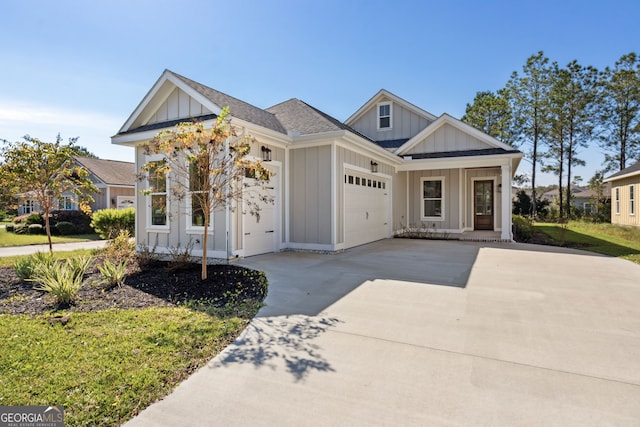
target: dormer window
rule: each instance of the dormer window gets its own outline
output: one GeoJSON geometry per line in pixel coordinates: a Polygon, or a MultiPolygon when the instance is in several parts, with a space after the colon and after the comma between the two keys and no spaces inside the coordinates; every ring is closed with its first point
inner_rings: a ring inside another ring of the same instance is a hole
{"type": "Polygon", "coordinates": [[[389,130],[393,127],[391,125],[392,113],[392,107],[390,102],[378,103],[378,130],[389,130]]]}

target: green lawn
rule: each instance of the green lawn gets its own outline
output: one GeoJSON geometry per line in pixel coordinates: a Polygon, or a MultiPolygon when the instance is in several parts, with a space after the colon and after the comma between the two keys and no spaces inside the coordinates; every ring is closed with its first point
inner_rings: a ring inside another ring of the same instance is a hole
{"type": "MultiPolygon", "coordinates": [[[[95,255],[96,250],[92,249],[77,249],[79,250],[69,251],[54,252],[53,257],[57,259],[64,259],[74,257],[88,256],[95,255]]],[[[22,255],[18,256],[0,257],[0,267],[6,267],[13,266],[15,261],[20,258],[26,257],[30,255],[22,255]]]]}
{"type": "MultiPolygon", "coordinates": [[[[8,232],[4,229],[0,229],[0,247],[21,246],[42,244],[46,244],[48,243],[46,235],[39,235],[17,234],[10,232],[8,232]]],[[[63,243],[78,242],[92,240],[99,240],[99,236],[96,234],[82,234],[84,235],[64,236],[52,236],[52,243],[63,243]]]]}
{"type": "Polygon", "coordinates": [[[167,394],[181,381],[204,364],[232,341],[246,324],[247,320],[235,317],[223,319],[200,312],[181,308],[152,308],[137,310],[109,310],[90,313],[72,313],[70,322],[65,325],[48,322],[48,316],[0,315],[0,405],[61,405],[65,407],[65,425],[72,426],[98,425],[114,426],[119,425],[156,400],[167,394]]]}
{"type": "Polygon", "coordinates": [[[538,223],[534,224],[535,229],[550,237],[555,243],[561,246],[567,246],[630,260],[640,265],[640,228],[634,227],[625,227],[609,224],[598,224],[576,221],[572,221],[565,225],[546,223],[538,223]]]}

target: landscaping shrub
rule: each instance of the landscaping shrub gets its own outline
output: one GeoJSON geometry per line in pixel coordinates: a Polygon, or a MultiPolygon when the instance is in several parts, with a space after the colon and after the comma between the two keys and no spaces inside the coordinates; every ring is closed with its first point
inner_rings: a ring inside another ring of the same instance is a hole
{"type": "Polygon", "coordinates": [[[16,224],[14,229],[14,233],[17,234],[27,234],[28,232],[28,226],[25,224],[16,224]]]}
{"type": "Polygon", "coordinates": [[[109,288],[117,287],[124,285],[124,282],[127,265],[127,262],[125,261],[118,263],[114,263],[107,259],[102,263],[104,264],[98,266],[98,270],[99,270],[103,278],[103,282],[107,284],[109,288]]]}
{"type": "Polygon", "coordinates": [[[103,239],[111,239],[117,236],[122,230],[126,230],[132,235],[134,234],[135,220],[135,208],[128,208],[124,209],[105,209],[95,212],[92,217],[91,226],[103,239]]]}
{"type": "Polygon", "coordinates": [[[52,254],[48,252],[37,252],[34,254],[19,258],[14,262],[13,267],[17,276],[22,280],[27,280],[31,279],[37,270],[41,268],[50,268],[56,261],[52,254]]]}
{"type": "Polygon", "coordinates": [[[533,235],[533,226],[530,220],[524,216],[518,215],[513,215],[512,219],[513,223],[514,230],[514,238],[516,241],[525,242],[529,241],[533,235]]]}
{"type": "Polygon", "coordinates": [[[74,277],[79,276],[77,277],[83,278],[86,272],[93,262],[94,258],[90,256],[79,256],[81,257],[68,258],[67,263],[72,271],[74,277]]]}
{"type": "Polygon", "coordinates": [[[115,263],[127,262],[134,259],[136,255],[135,246],[135,242],[131,240],[131,236],[128,231],[122,230],[113,240],[109,241],[107,245],[103,250],[105,258],[115,263]]]}
{"type": "Polygon", "coordinates": [[[44,225],[44,218],[38,213],[28,213],[30,214],[25,214],[17,216],[13,219],[14,224],[23,224],[27,225],[36,224],[44,225]]]}
{"type": "Polygon", "coordinates": [[[91,221],[91,216],[81,211],[71,210],[56,210],[51,212],[50,217],[50,225],[53,229],[59,222],[71,222],[76,228],[76,234],[90,234],[94,232],[90,225],[91,221]]]}
{"type": "Polygon", "coordinates": [[[55,233],[64,236],[77,234],[77,229],[75,225],[71,222],[65,221],[61,221],[56,224],[52,229],[52,233],[54,229],[55,229],[57,233],[55,233]]]}
{"type": "Polygon", "coordinates": [[[39,224],[31,224],[27,226],[28,234],[35,235],[40,235],[45,234],[45,230],[43,226],[39,224]]]}
{"type": "Polygon", "coordinates": [[[49,266],[36,268],[35,272],[30,280],[37,283],[34,289],[43,291],[48,293],[55,297],[58,305],[68,305],[74,302],[78,292],[84,284],[84,275],[90,263],[87,264],[86,260],[75,262],[68,258],[66,262],[54,262],[49,266]],[[84,271],[81,267],[85,267],[84,271]]]}
{"type": "Polygon", "coordinates": [[[7,224],[5,227],[7,232],[14,232],[15,230],[15,225],[13,224],[7,224]]]}

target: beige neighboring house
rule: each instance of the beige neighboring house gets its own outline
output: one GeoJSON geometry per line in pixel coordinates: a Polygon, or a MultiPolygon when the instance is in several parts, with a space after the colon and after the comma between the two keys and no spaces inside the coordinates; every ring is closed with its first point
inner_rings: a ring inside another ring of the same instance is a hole
{"type": "Polygon", "coordinates": [[[633,165],[622,170],[606,178],[604,182],[610,183],[611,187],[611,223],[615,224],[624,225],[640,226],[640,221],[638,211],[637,199],[640,188],[640,161],[633,165]]]}
{"type": "MultiPolygon", "coordinates": [[[[116,208],[120,209],[135,206],[135,163],[112,160],[79,157],[73,157],[78,164],[85,167],[90,172],[90,178],[100,192],[91,195],[95,201],[91,205],[92,211],[108,208],[116,208]]],[[[40,211],[40,207],[37,201],[30,197],[28,192],[17,196],[19,197],[18,211],[19,215],[40,211]]],[[[57,209],[62,210],[79,210],[76,196],[70,192],[66,192],[59,198],[57,209]]]]}
{"type": "MultiPolygon", "coordinates": [[[[163,129],[170,129],[182,121],[199,120],[210,126],[224,107],[228,106],[233,125],[257,138],[249,154],[256,159],[262,159],[275,176],[258,191],[275,197],[275,204],[264,206],[259,219],[243,212],[242,205],[212,214],[208,254],[216,258],[247,256],[289,249],[338,251],[392,236],[409,226],[444,233],[454,238],[482,231],[498,240],[511,241],[511,198],[512,178],[523,155],[520,151],[489,136],[447,114],[436,116],[383,89],[378,92],[343,122],[298,99],[290,99],[264,110],[170,71],[166,69],[111,141],[115,144],[135,147],[135,168],[162,157],[145,155],[142,145],[163,129]]],[[[161,252],[192,243],[192,255],[202,255],[202,219],[192,214],[188,197],[182,201],[172,200],[168,193],[171,178],[169,174],[168,183],[149,195],[137,190],[136,237],[138,245],[147,245],[161,252]]],[[[147,189],[147,182],[138,182],[138,190],[147,189]]]]}

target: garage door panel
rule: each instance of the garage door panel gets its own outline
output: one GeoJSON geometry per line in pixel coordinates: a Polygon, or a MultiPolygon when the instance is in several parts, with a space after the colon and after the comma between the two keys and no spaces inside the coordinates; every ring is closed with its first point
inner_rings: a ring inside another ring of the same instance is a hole
{"type": "Polygon", "coordinates": [[[390,217],[389,194],[389,181],[376,176],[348,170],[347,168],[345,180],[345,246],[350,247],[382,239],[387,237],[390,217]],[[367,185],[362,185],[363,181],[367,185]]]}

